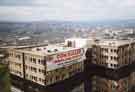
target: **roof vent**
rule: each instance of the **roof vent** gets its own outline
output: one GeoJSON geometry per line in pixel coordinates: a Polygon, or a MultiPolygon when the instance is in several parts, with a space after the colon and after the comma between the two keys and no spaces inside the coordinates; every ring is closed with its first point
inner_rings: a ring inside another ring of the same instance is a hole
{"type": "Polygon", "coordinates": [[[46,51],[50,53],[51,51],[52,50],[48,50],[46,51]]]}
{"type": "Polygon", "coordinates": [[[39,51],[42,49],[38,48],[35,50],[39,51]]]}
{"type": "Polygon", "coordinates": [[[54,49],[55,52],[59,51],[57,50],[59,49],[54,49]]]}

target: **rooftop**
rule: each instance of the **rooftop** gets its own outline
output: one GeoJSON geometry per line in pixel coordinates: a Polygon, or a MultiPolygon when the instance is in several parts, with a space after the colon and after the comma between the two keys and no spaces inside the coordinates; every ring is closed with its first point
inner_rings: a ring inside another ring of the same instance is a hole
{"type": "MultiPolygon", "coordinates": [[[[76,49],[77,49],[79,48],[69,47],[62,43],[58,43],[60,44],[52,44],[45,46],[30,47],[19,48],[18,50],[18,48],[16,49],[18,52],[22,52],[32,54],[44,56],[49,55],[55,54],[68,51],[76,49]]],[[[14,49],[13,47],[12,49],[14,49]]]]}
{"type": "Polygon", "coordinates": [[[135,40],[125,39],[103,39],[101,40],[97,40],[95,44],[98,45],[112,46],[120,46],[133,43],[134,41],[135,43],[135,40]]]}
{"type": "Polygon", "coordinates": [[[49,46],[36,47],[31,49],[32,52],[42,53],[47,55],[54,54],[62,52],[64,52],[75,49],[76,48],[70,47],[65,46],[63,45],[64,46],[60,45],[47,45],[49,46]]]}
{"type": "Polygon", "coordinates": [[[84,50],[83,48],[73,47],[67,47],[64,43],[61,43],[57,44],[51,44],[46,46],[30,47],[32,48],[27,47],[23,48],[15,49],[17,53],[18,52],[25,53],[35,55],[44,56],[42,57],[46,56],[47,60],[46,63],[47,67],[47,71],[49,71],[63,67],[79,62],[80,62],[84,61],[81,59],[85,59],[84,54],[84,50]]]}

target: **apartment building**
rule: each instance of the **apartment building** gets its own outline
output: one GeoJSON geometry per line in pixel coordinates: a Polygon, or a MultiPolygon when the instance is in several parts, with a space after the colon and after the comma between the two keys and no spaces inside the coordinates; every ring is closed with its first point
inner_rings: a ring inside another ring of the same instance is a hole
{"type": "Polygon", "coordinates": [[[90,75],[91,88],[91,92],[134,92],[135,84],[135,74],[131,68],[129,67],[135,63],[135,41],[133,40],[125,39],[93,39],[87,38],[89,39],[73,38],[69,38],[71,39],[67,39],[66,42],[69,45],[67,46],[76,47],[81,47],[85,48],[86,52],[86,59],[85,63],[86,67],[89,67],[86,69],[94,69],[92,70],[86,70],[89,72],[87,72],[88,74],[92,72],[92,74],[96,74],[93,76],[94,75],[90,75]],[[92,65],[95,66],[91,68],[92,65]],[[102,67],[99,66],[104,66],[104,68],[102,67]],[[92,64],[90,63],[94,63],[92,64]]]}
{"type": "Polygon", "coordinates": [[[135,41],[133,40],[127,40],[111,39],[103,39],[99,40],[96,40],[94,44],[92,46],[92,63],[104,66],[110,68],[115,69],[125,66],[129,64],[131,64],[135,62],[135,41]]]}
{"type": "Polygon", "coordinates": [[[82,72],[84,67],[83,66],[84,62],[83,61],[85,58],[84,53],[84,49],[82,48],[68,47],[67,45],[63,44],[55,44],[51,45],[45,46],[32,47],[16,48],[12,48],[8,49],[9,55],[8,59],[9,63],[9,67],[10,71],[11,74],[20,78],[22,78],[44,86],[52,84],[66,79],[80,72],[82,72]]]}

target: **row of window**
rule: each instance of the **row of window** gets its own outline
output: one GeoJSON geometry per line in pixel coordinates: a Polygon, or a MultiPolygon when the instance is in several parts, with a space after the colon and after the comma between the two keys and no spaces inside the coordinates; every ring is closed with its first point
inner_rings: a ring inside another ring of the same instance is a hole
{"type": "Polygon", "coordinates": [[[26,74],[26,78],[29,78],[30,80],[38,82],[38,81],[46,84],[53,83],[56,81],[60,80],[64,80],[66,75],[62,74],[58,76],[55,76],[51,77],[51,75],[46,77],[47,78],[46,81],[44,79],[36,77],[36,76],[26,74]]]}
{"type": "Polygon", "coordinates": [[[110,57],[111,60],[113,60],[117,61],[118,59],[118,57],[114,56],[101,55],[102,60],[103,59],[107,59],[106,60],[110,57]]]}
{"type": "MultiPolygon", "coordinates": [[[[64,72],[64,70],[62,70],[62,71],[60,69],[58,69],[56,71],[50,71],[50,72],[47,72],[47,78],[49,78],[47,80],[52,83],[53,81],[57,81],[57,80],[64,80],[66,76],[66,73],[65,73],[66,71],[64,72]],[[55,73],[55,76],[52,77],[48,77],[52,75],[55,73]],[[60,71],[59,70],[60,70],[60,71]],[[61,72],[60,71],[61,71],[61,72]]],[[[82,71],[82,68],[81,67],[75,67],[74,69],[71,70],[69,70],[69,76],[71,76],[74,75],[74,74],[82,71]]]]}
{"type": "Polygon", "coordinates": [[[101,48],[101,51],[103,51],[107,53],[108,52],[108,48],[101,48]]]}
{"type": "Polygon", "coordinates": [[[14,65],[16,67],[21,68],[21,64],[19,63],[14,62],[10,62],[10,65],[14,65]]]}
{"type": "Polygon", "coordinates": [[[12,69],[10,69],[10,72],[12,72],[20,76],[22,76],[22,73],[19,71],[12,69]]]}
{"type": "Polygon", "coordinates": [[[31,71],[36,73],[37,72],[37,68],[30,66],[25,66],[25,69],[28,70],[29,69],[31,71]]]}
{"type": "Polygon", "coordinates": [[[116,49],[111,49],[110,51],[113,53],[117,53],[119,51],[116,49]]]}
{"type": "Polygon", "coordinates": [[[34,67],[25,65],[25,69],[28,70],[29,70],[36,73],[38,72],[44,74],[45,74],[45,70],[41,69],[38,69],[34,67]]]}
{"type": "Polygon", "coordinates": [[[118,68],[120,66],[117,64],[111,64],[109,65],[113,68],[118,68]]]}
{"type": "Polygon", "coordinates": [[[117,49],[113,49],[105,48],[101,48],[101,51],[104,52],[108,53],[110,49],[111,54],[112,53],[117,53],[119,51],[117,49]]]}
{"type": "Polygon", "coordinates": [[[106,59],[108,59],[108,56],[106,55],[101,55],[101,58],[106,59]]]}
{"type": "Polygon", "coordinates": [[[20,60],[21,59],[21,55],[19,54],[17,54],[9,53],[9,56],[14,57],[20,60]]]}
{"type": "MultiPolygon", "coordinates": [[[[114,68],[118,68],[120,66],[118,64],[114,64],[110,63],[110,67],[114,68]]],[[[97,63],[103,65],[108,66],[109,63],[103,62],[99,62],[97,63]]]]}
{"type": "Polygon", "coordinates": [[[49,76],[45,77],[48,79],[46,79],[46,83],[49,83],[47,82],[52,83],[53,83],[60,80],[64,80],[66,75],[64,74],[59,74],[61,75],[53,76],[54,77],[49,76]]]}
{"type": "Polygon", "coordinates": [[[16,68],[19,69],[17,68],[21,69],[21,64],[19,63],[14,62],[10,62],[10,65],[14,68],[16,68]]]}
{"type": "MultiPolygon", "coordinates": [[[[25,56],[25,60],[27,60],[27,59],[32,63],[37,64],[37,63],[43,65],[45,64],[45,61],[40,59],[38,59],[31,57],[28,59],[28,58],[29,57],[25,56]]],[[[9,56],[14,57],[20,60],[21,59],[21,55],[19,54],[17,54],[9,53],[9,56]]]]}
{"type": "Polygon", "coordinates": [[[111,56],[111,60],[115,60],[115,61],[119,59],[115,56],[111,56]]]}
{"type": "Polygon", "coordinates": [[[13,53],[9,53],[9,56],[13,57],[14,56],[13,53]]]}
{"type": "Polygon", "coordinates": [[[26,78],[28,78],[33,81],[37,81],[36,82],[38,81],[44,83],[46,81],[44,79],[36,77],[36,76],[26,74],[26,78]]]}
{"type": "MultiPolygon", "coordinates": [[[[30,57],[29,60],[31,63],[44,65],[45,63],[45,61],[40,59],[35,59],[37,58],[30,57]]],[[[25,58],[25,60],[26,60],[26,59],[25,58]]]]}

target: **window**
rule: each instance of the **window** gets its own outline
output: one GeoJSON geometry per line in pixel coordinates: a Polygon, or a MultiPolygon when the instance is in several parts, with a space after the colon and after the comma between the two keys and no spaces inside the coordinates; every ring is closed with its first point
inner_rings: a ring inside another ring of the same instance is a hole
{"type": "Polygon", "coordinates": [[[39,69],[39,71],[38,69],[39,73],[45,74],[45,70],[39,69]]]}
{"type": "Polygon", "coordinates": [[[117,51],[118,50],[114,49],[114,52],[117,53],[117,51]]]}
{"type": "Polygon", "coordinates": [[[32,56],[30,59],[31,63],[32,61],[32,56]]]}
{"type": "Polygon", "coordinates": [[[111,68],[113,65],[114,64],[111,64],[111,68]]]}
{"type": "Polygon", "coordinates": [[[35,72],[36,74],[37,70],[35,67],[34,67],[30,67],[31,71],[35,72]]]}
{"type": "Polygon", "coordinates": [[[40,64],[44,65],[45,63],[45,61],[43,60],[38,59],[38,64],[40,64]]]}
{"type": "Polygon", "coordinates": [[[16,58],[20,60],[21,59],[21,55],[17,54],[16,53],[16,58]]]}
{"type": "Polygon", "coordinates": [[[114,57],[114,60],[117,60],[117,57],[114,57]]]}
{"type": "Polygon", "coordinates": [[[37,81],[37,77],[34,76],[34,80],[37,81]]]}
{"type": "Polygon", "coordinates": [[[111,56],[111,61],[113,58],[113,56],[111,56]]]}
{"type": "Polygon", "coordinates": [[[35,69],[34,67],[33,70],[36,74],[37,70],[36,67],[35,69]]]}
{"type": "Polygon", "coordinates": [[[41,72],[41,69],[39,69],[39,72],[41,72]]]}
{"type": "Polygon", "coordinates": [[[42,71],[43,75],[45,72],[43,69],[42,71]]]}
{"type": "Polygon", "coordinates": [[[39,58],[38,60],[38,64],[41,64],[41,60],[39,58]]]}
{"type": "Polygon", "coordinates": [[[33,58],[33,63],[37,64],[36,63],[36,60],[37,59],[33,58]]]}
{"type": "Polygon", "coordinates": [[[37,52],[38,51],[42,50],[40,48],[36,48],[37,52]]]}
{"type": "Polygon", "coordinates": [[[35,81],[37,81],[37,77],[33,76],[30,76],[31,79],[35,81]]]}
{"type": "Polygon", "coordinates": [[[70,41],[68,41],[68,45],[67,43],[68,47],[70,47],[72,46],[72,42],[70,41]]]}
{"type": "Polygon", "coordinates": [[[40,83],[42,80],[40,77],[39,79],[40,83]]]}
{"type": "Polygon", "coordinates": [[[113,52],[113,49],[111,49],[111,52],[113,52]]]}

